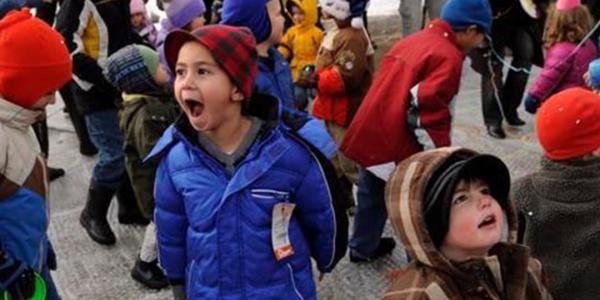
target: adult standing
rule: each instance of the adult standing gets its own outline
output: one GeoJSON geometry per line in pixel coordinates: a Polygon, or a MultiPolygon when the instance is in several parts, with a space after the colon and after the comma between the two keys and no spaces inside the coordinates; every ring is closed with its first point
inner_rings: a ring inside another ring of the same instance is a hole
{"type": "Polygon", "coordinates": [[[400,4],[398,10],[402,19],[402,30],[403,36],[406,36],[421,30],[425,23],[425,17],[426,15],[432,20],[440,16],[441,9],[446,0],[400,0],[400,4]]]}
{"type": "Polygon", "coordinates": [[[89,187],[86,205],[80,216],[80,222],[92,239],[101,244],[114,244],[116,239],[108,223],[106,216],[112,197],[116,194],[119,201],[119,222],[124,223],[132,223],[136,210],[139,214],[130,184],[125,173],[123,146],[123,136],[119,127],[116,102],[120,98],[116,91],[103,75],[102,68],[111,54],[134,41],[134,36],[130,21],[129,0],[64,0],[59,13],[56,28],[63,35],[73,58],[73,87],[77,109],[83,114],[90,138],[99,151],[98,161],[94,168],[89,187]]]}
{"type": "Polygon", "coordinates": [[[542,0],[491,0],[490,3],[494,14],[492,26],[491,39],[486,46],[471,53],[472,65],[473,69],[481,74],[481,96],[484,121],[488,135],[500,139],[507,137],[501,123],[504,119],[510,126],[521,126],[526,123],[519,117],[517,110],[522,100],[532,64],[543,65],[542,39],[543,23],[545,16],[546,1],[542,0]],[[509,72],[504,81],[503,72],[506,47],[512,51],[512,59],[509,72]]]}

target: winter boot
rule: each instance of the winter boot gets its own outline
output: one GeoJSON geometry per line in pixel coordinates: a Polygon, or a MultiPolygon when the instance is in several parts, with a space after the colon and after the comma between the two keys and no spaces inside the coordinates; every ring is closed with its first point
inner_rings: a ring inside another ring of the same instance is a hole
{"type": "Polygon", "coordinates": [[[103,245],[112,245],[116,243],[116,238],[107,221],[107,214],[110,203],[115,191],[111,189],[96,186],[95,188],[91,186],[89,189],[87,202],[85,207],[80,216],[80,223],[86,230],[89,236],[96,242],[103,245]]]}
{"type": "Polygon", "coordinates": [[[146,225],[150,222],[142,215],[138,206],[136,198],[128,176],[125,174],[123,179],[116,194],[118,202],[118,220],[120,224],[129,225],[146,225]]]}
{"type": "Polygon", "coordinates": [[[145,262],[138,258],[131,272],[132,278],[138,282],[149,288],[158,290],[167,287],[169,283],[162,269],[158,265],[157,259],[151,262],[145,262]]]}

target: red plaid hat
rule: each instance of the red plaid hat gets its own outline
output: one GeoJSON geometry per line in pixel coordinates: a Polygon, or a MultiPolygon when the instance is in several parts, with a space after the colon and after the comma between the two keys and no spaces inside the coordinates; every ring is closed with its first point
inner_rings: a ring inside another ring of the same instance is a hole
{"type": "Polygon", "coordinates": [[[217,63],[228,75],[231,80],[241,91],[247,100],[250,98],[254,81],[257,73],[257,61],[256,42],[250,30],[244,27],[236,27],[224,25],[208,25],[197,29],[190,33],[186,31],[179,30],[169,33],[165,40],[164,47],[164,51],[168,66],[172,73],[175,74],[175,67],[179,51],[184,44],[190,41],[197,41],[208,49],[217,63]]]}

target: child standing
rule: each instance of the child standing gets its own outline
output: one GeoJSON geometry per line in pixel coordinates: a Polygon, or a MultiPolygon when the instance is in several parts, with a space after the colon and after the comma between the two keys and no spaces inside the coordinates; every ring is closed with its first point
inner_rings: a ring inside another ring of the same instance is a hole
{"type": "Polygon", "coordinates": [[[157,49],[160,57],[160,61],[163,67],[167,72],[170,82],[173,78],[173,73],[171,75],[164,56],[163,44],[167,34],[172,31],[182,29],[182,30],[191,31],[203,26],[205,23],[204,15],[206,8],[202,0],[178,0],[168,4],[166,11],[167,18],[161,22],[161,29],[158,35],[157,42],[157,49]]]}
{"type": "Polygon", "coordinates": [[[279,0],[257,0],[253,1],[241,0],[226,0],[223,4],[222,18],[221,24],[236,26],[244,26],[249,28],[252,32],[257,42],[257,50],[259,58],[258,67],[259,72],[256,80],[254,90],[257,92],[270,95],[278,99],[284,107],[294,109],[294,86],[289,64],[283,56],[274,48],[282,41],[284,17],[281,14],[281,6],[279,0]]]}
{"type": "Polygon", "coordinates": [[[8,13],[0,22],[0,234],[0,292],[7,290],[13,299],[27,299],[31,297],[34,289],[33,272],[39,273],[47,284],[47,299],[53,300],[60,299],[55,288],[49,269],[57,266],[51,266],[50,254],[51,248],[46,233],[49,224],[48,199],[48,181],[45,163],[31,125],[43,115],[46,106],[55,102],[55,92],[71,79],[72,62],[63,38],[47,24],[31,15],[28,9],[8,13]]]}
{"type": "Polygon", "coordinates": [[[254,83],[253,92],[269,95],[279,100],[282,106],[281,113],[282,122],[316,147],[330,159],[336,151],[337,147],[321,121],[310,117],[307,113],[298,111],[294,108],[293,95],[293,83],[289,65],[275,47],[281,41],[283,33],[283,18],[281,14],[281,6],[279,0],[258,0],[254,1],[238,0],[225,0],[222,15],[222,24],[249,28],[257,41],[256,49],[259,57],[257,78],[254,83]]]}
{"type": "MultiPolygon", "coordinates": [[[[492,19],[490,6],[487,0],[448,0],[442,10],[442,18],[434,20],[423,30],[400,40],[384,55],[379,72],[350,125],[341,146],[341,152],[364,168],[382,164],[392,165],[419,151],[450,145],[453,100],[458,91],[465,54],[482,42],[485,34],[490,31],[492,19]]],[[[370,171],[360,169],[357,197],[358,204],[354,224],[354,231],[350,244],[352,261],[372,260],[391,252],[396,244],[392,238],[381,239],[386,219],[383,192],[389,173],[377,176],[370,171]]]]}
{"type": "Polygon", "coordinates": [[[582,88],[571,88],[549,97],[539,109],[536,122],[538,139],[544,151],[539,170],[517,180],[514,185],[513,195],[520,213],[526,218],[526,224],[519,224],[525,228],[524,243],[531,248],[533,254],[541,260],[547,271],[552,295],[557,299],[596,299],[600,293],[600,287],[597,279],[600,275],[600,262],[597,251],[600,247],[600,238],[597,233],[600,232],[600,191],[600,147],[600,96],[582,88]]]}
{"type": "Polygon", "coordinates": [[[130,5],[131,21],[133,29],[137,32],[140,37],[149,45],[154,47],[157,43],[157,31],[150,19],[146,8],[143,0],[131,0],[130,5]]]}
{"type": "Polygon", "coordinates": [[[293,0],[289,0],[286,6],[288,12],[294,21],[294,25],[288,29],[282,39],[278,49],[283,56],[290,61],[290,68],[294,84],[294,108],[301,110],[305,110],[310,102],[315,97],[315,90],[310,78],[310,69],[314,70],[314,66],[318,50],[321,44],[323,37],[323,31],[316,26],[318,16],[316,0],[307,0],[303,1],[293,0]]]}
{"type": "Polygon", "coordinates": [[[157,247],[155,226],[152,222],[155,202],[153,194],[155,176],[157,165],[155,161],[143,163],[143,159],[147,156],[167,127],[174,122],[179,113],[175,102],[166,86],[168,82],[167,75],[159,63],[158,53],[150,48],[140,45],[130,45],[121,49],[109,57],[104,73],[108,81],[116,87],[122,94],[123,103],[120,112],[120,127],[124,135],[124,148],[126,169],[132,184],[139,208],[143,216],[150,221],[143,240],[139,256],[131,273],[132,277],[149,288],[160,289],[168,285],[166,278],[157,263],[157,247]]]}
{"type": "MultiPolygon", "coordinates": [[[[324,120],[329,132],[333,137],[337,144],[341,144],[347,129],[361,103],[363,98],[371,83],[373,70],[373,57],[374,51],[364,28],[357,29],[351,26],[350,3],[345,0],[337,0],[335,1],[322,1],[321,6],[324,19],[334,18],[336,25],[336,29],[327,32],[325,39],[319,50],[316,62],[316,69],[318,76],[317,95],[313,109],[313,115],[318,118],[324,120]]],[[[353,162],[339,153],[334,160],[339,175],[353,183],[357,183],[357,168],[353,162]]]]}
{"type": "Polygon", "coordinates": [[[414,261],[396,275],[383,299],[552,299],[545,286],[544,276],[540,262],[529,255],[529,248],[516,244],[517,230],[517,217],[513,203],[509,200],[510,176],[506,165],[495,156],[477,153],[463,148],[441,148],[416,154],[401,162],[393,173],[386,191],[386,203],[393,227],[414,261]]]}
{"type": "Polygon", "coordinates": [[[584,75],[590,62],[597,57],[597,48],[591,40],[582,41],[591,29],[593,24],[593,19],[585,5],[581,5],[580,0],[560,0],[550,6],[544,37],[545,46],[547,50],[543,69],[530,89],[524,103],[525,109],[530,113],[534,114],[539,106],[549,97],[554,94],[571,87],[585,87],[584,75]]]}
{"type": "Polygon", "coordinates": [[[316,299],[316,292],[310,257],[314,258],[320,272],[330,272],[345,252],[347,219],[337,202],[333,203],[335,188],[328,180],[333,173],[325,158],[295,134],[280,124],[278,99],[251,92],[257,71],[255,41],[248,29],[221,25],[210,25],[189,33],[182,31],[172,32],[165,41],[165,53],[169,66],[176,77],[174,87],[176,99],[187,118],[181,118],[167,130],[149,157],[162,156],[157,172],[155,196],[160,261],[171,283],[175,285],[176,299],[255,298],[316,299]],[[236,49],[234,57],[230,49],[236,49]]]}

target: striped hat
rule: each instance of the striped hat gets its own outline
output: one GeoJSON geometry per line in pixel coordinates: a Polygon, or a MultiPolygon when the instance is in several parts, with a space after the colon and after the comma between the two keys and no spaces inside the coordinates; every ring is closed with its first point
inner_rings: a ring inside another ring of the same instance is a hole
{"type": "Polygon", "coordinates": [[[251,31],[244,27],[237,27],[225,25],[209,25],[197,29],[190,33],[186,31],[179,30],[169,33],[165,40],[164,51],[169,69],[174,74],[179,51],[184,44],[190,41],[195,41],[206,47],[210,52],[217,63],[228,75],[231,81],[239,88],[246,99],[250,99],[253,84],[257,73],[257,61],[256,42],[251,31]]]}

